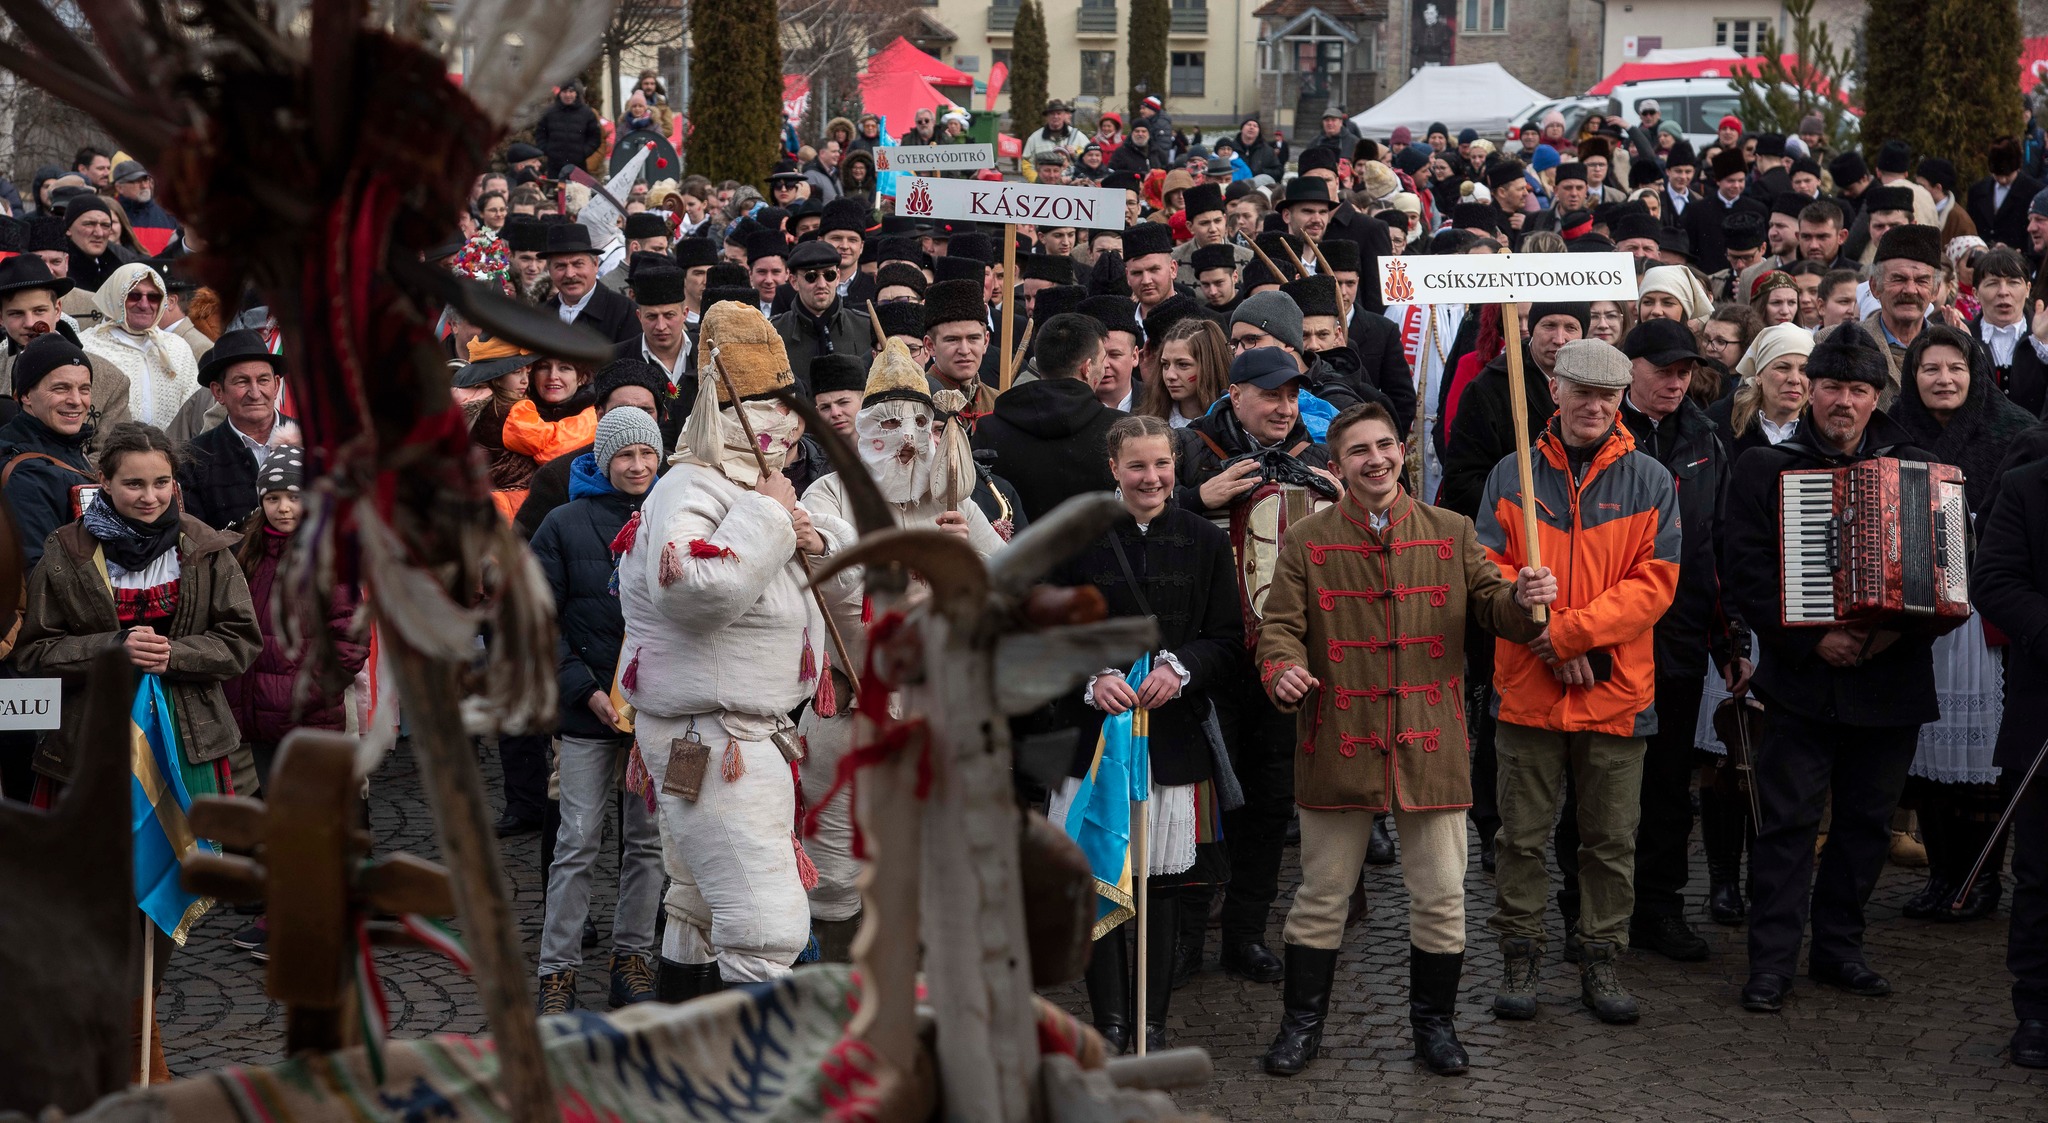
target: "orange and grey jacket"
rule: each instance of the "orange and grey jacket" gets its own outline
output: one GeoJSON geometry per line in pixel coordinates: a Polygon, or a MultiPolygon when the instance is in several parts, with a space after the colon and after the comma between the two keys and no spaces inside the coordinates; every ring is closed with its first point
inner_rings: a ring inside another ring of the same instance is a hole
{"type": "MultiPolygon", "coordinates": [[[[1639,450],[1625,427],[1616,425],[1575,482],[1555,422],[1546,428],[1535,449],[1533,478],[1541,562],[1559,578],[1558,600],[1550,606],[1550,642],[1560,658],[1603,654],[1612,660],[1611,674],[1590,686],[1566,687],[1527,645],[1496,640],[1495,682],[1498,720],[1540,729],[1640,737],[1656,732],[1654,626],[1674,601],[1678,581],[1681,534],[1676,492],[1668,470],[1639,450]]],[[[1497,464],[1488,479],[1476,524],[1480,543],[1510,581],[1527,561],[1517,468],[1512,454],[1497,464]]]]}

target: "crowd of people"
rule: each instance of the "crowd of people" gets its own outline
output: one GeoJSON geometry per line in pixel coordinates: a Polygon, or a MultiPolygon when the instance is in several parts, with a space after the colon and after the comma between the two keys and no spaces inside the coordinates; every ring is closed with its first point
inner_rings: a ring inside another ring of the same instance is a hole
{"type": "MultiPolygon", "coordinates": [[[[1438,1074],[1467,1069],[1457,1030],[1471,880],[1491,879],[1504,968],[1487,1006],[1505,1020],[1540,1015],[1554,905],[1585,1008],[1608,1024],[1638,1019],[1625,952],[1706,959],[1698,918],[1748,929],[1747,1010],[1781,1011],[1800,972],[1851,995],[1891,993],[1865,949],[1865,904],[1886,861],[1927,869],[1909,916],[1981,922],[2005,899],[2007,842],[1992,830],[2048,721],[2048,314],[2035,286],[2048,241],[2048,192],[2013,138],[1988,143],[1989,177],[1964,189],[1950,164],[1888,140],[1833,154],[1816,118],[1788,137],[1727,121],[1699,153],[1643,103],[1639,127],[1597,115],[1573,138],[1554,115],[1499,144],[1464,129],[1363,139],[1339,110],[1293,150],[1254,119],[1212,143],[1180,136],[1158,98],[1083,132],[1058,100],[1024,143],[1026,178],[1122,190],[1119,227],[985,227],[897,215],[874,177],[879,118],[841,119],[755,186],[691,176],[636,185],[611,227],[581,221],[590,191],[555,177],[594,152],[573,89],[474,186],[461,234],[428,260],[612,341],[605,365],[534,352],[446,314],[449,379],[503,517],[529,539],[558,606],[561,717],[555,733],[501,737],[504,838],[538,833],[547,878],[536,987],[542,1013],[575,1008],[606,824],[619,836],[619,885],[606,971],[611,1005],[678,1000],[848,955],[861,919],[850,797],[833,779],[854,744],[853,691],[871,614],[853,570],[810,588],[808,572],[855,542],[848,485],[779,393],[793,387],[860,456],[899,525],[952,533],[985,558],[1072,496],[1113,491],[1132,517],[1062,565],[1053,581],[1100,588],[1111,614],[1153,617],[1159,644],[1129,669],[1106,669],[1014,730],[1073,741],[1067,782],[1024,794],[1064,823],[1110,716],[1150,712],[1147,923],[1100,933],[1086,978],[1091,1020],[1113,1048],[1165,1045],[1172,993],[1207,969],[1281,987],[1268,1073],[1295,1075],[1316,1060],[1345,931],[1369,910],[1363,866],[1399,863],[1409,895],[1410,1008],[1417,1058],[1438,1074]],[[1874,616],[1817,628],[1785,624],[1781,474],[1883,458],[1954,465],[1976,530],[1968,617],[1874,616]],[[1388,303],[1378,277],[1388,255],[1628,252],[1639,298],[1500,307],[1388,303]],[[1144,1009],[1134,1003],[1135,940],[1149,949],[1144,1009]],[[1709,884],[1689,882],[1697,821],[1709,884]],[[1287,846],[1299,846],[1301,882],[1281,884],[1287,846]],[[1517,478],[1517,442],[1531,445],[1532,482],[1517,478]],[[1529,404],[1518,433],[1511,377],[1529,404]]],[[[75,696],[93,655],[111,644],[170,684],[191,791],[259,793],[278,742],[293,726],[359,730],[356,699],[302,682],[272,613],[306,482],[275,326],[259,306],[229,324],[179,265],[187,237],[151,200],[147,170],[87,148],[0,226],[0,324],[7,332],[0,477],[33,572],[6,673],[61,677],[75,696]]],[[[2011,842],[2012,1061],[2048,1067],[2048,794],[2021,798],[2011,842]]],[[[5,793],[48,803],[71,774],[77,707],[60,732],[4,742],[5,793]]],[[[329,625],[351,671],[366,658],[360,598],[338,594],[329,625]]],[[[966,124],[921,111],[899,144],[944,143],[966,124]]],[[[260,916],[235,941],[264,954],[260,916]]]]}

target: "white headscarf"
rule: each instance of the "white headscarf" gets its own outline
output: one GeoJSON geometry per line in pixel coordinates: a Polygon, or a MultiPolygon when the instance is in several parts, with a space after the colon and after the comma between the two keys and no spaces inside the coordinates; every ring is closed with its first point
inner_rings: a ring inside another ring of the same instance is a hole
{"type": "Polygon", "coordinates": [[[1653,267],[1643,274],[1639,287],[1639,295],[1654,292],[1666,293],[1678,299],[1683,307],[1687,320],[1701,320],[1712,312],[1712,298],[1692,270],[1684,266],[1663,265],[1653,267]]]}
{"type": "Polygon", "coordinates": [[[1783,323],[1766,328],[1756,336],[1735,368],[1737,374],[1746,379],[1755,378],[1775,360],[1788,354],[1810,355],[1814,347],[1814,337],[1810,331],[1793,323],[1783,323]]]}
{"type": "Polygon", "coordinates": [[[126,296],[145,281],[152,282],[160,294],[168,292],[164,279],[150,266],[138,262],[119,266],[94,295],[94,305],[104,321],[87,330],[79,340],[84,350],[114,363],[130,380],[129,402],[132,419],[166,429],[188,399],[199,389],[197,364],[189,345],[181,338],[156,326],[162,321],[162,303],[152,324],[139,331],[127,327],[126,296]]]}

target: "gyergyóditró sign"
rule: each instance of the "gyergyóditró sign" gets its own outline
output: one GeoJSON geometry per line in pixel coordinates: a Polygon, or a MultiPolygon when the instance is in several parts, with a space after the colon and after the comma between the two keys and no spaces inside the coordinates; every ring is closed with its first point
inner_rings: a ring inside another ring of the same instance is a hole
{"type": "Polygon", "coordinates": [[[917,173],[935,171],[972,171],[996,167],[996,152],[993,144],[946,144],[948,145],[880,146],[871,149],[877,172],[917,173]]]}
{"type": "Polygon", "coordinates": [[[912,177],[904,177],[897,182],[897,214],[921,218],[973,221],[983,223],[1034,224],[1042,228],[1067,226],[1102,229],[1121,229],[1124,225],[1124,192],[1120,189],[912,177]]]}

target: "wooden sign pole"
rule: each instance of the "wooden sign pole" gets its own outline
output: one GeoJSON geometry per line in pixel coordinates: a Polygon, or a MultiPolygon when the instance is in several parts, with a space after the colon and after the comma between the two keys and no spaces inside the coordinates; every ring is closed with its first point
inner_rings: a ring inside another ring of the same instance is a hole
{"type": "Polygon", "coordinates": [[[1003,266],[1001,278],[1000,371],[999,394],[1009,391],[1014,375],[1014,359],[1012,351],[1014,332],[1013,301],[1015,297],[1016,252],[1014,226],[1005,222],[1002,227],[1003,247],[1003,266]]]}
{"type": "MultiPolygon", "coordinates": [[[[1523,353],[1518,304],[1511,301],[1500,305],[1507,352],[1511,410],[1515,441],[1515,453],[1521,497],[1520,501],[1527,565],[1532,570],[1541,566],[1528,419],[1528,406],[1523,369],[1523,353]]],[[[1532,619],[1539,623],[1547,622],[1547,607],[1539,605],[1530,609],[1532,619]]]]}

